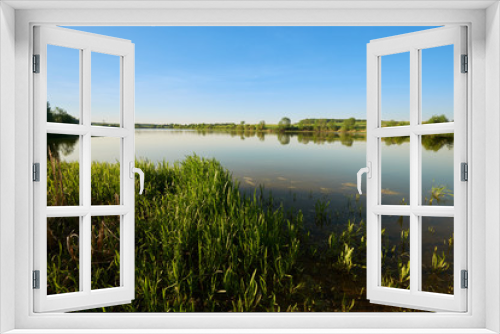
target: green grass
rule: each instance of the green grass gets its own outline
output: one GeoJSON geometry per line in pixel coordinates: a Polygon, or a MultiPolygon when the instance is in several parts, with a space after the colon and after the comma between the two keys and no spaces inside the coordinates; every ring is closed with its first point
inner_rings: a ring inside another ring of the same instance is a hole
{"type": "MultiPolygon", "coordinates": [[[[135,231],[136,279],[136,297],[131,304],[100,309],[94,311],[167,312],[262,312],[287,311],[400,311],[400,309],[370,304],[366,299],[366,230],[358,197],[349,200],[341,213],[327,203],[317,202],[314,222],[325,231],[322,239],[313,238],[304,224],[302,213],[275,202],[270,194],[260,187],[251,196],[243,195],[236,180],[216,161],[189,155],[184,161],[174,164],[137,161],[136,165],[144,171],[146,180],[144,195],[136,195],[135,231]]],[[[78,285],[78,224],[66,218],[53,218],[48,225],[48,286],[50,293],[76,292],[78,285]]],[[[95,217],[92,221],[92,288],[112,287],[119,285],[119,221],[114,217],[95,217]]],[[[75,179],[79,172],[78,163],[61,162],[49,155],[48,170],[48,205],[78,205],[78,183],[75,179]]],[[[117,204],[119,191],[119,164],[92,163],[92,190],[92,205],[117,204]]],[[[436,249],[433,273],[441,280],[448,280],[449,270],[445,257],[436,249]]],[[[397,283],[408,276],[401,267],[401,273],[391,273],[394,277],[384,277],[395,287],[401,287],[397,283]]],[[[399,263],[396,253],[387,252],[385,262],[399,263]]]]}

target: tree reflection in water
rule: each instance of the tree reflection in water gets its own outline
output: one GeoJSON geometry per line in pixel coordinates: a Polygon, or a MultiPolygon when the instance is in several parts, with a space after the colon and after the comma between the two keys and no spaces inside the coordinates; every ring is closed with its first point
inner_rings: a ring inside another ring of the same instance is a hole
{"type": "Polygon", "coordinates": [[[49,148],[53,157],[59,160],[61,160],[62,157],[67,156],[74,152],[76,144],[78,143],[79,136],[72,135],[52,134],[47,134],[47,157],[49,157],[49,148]]]}
{"type": "MultiPolygon", "coordinates": [[[[241,140],[252,137],[256,137],[261,141],[275,137],[281,145],[286,145],[290,144],[292,138],[296,137],[298,143],[307,145],[311,142],[315,144],[322,144],[340,142],[342,146],[350,147],[356,142],[365,142],[366,138],[365,134],[354,134],[338,132],[332,133],[298,132],[272,133],[268,133],[252,131],[241,131],[227,132],[205,131],[196,131],[204,136],[208,134],[228,134],[232,137],[239,136],[241,140]]],[[[74,152],[75,146],[78,142],[79,136],[55,134],[47,134],[47,146],[51,151],[55,158],[60,159],[60,155],[66,156],[74,152]]],[[[453,134],[439,134],[435,135],[430,135],[422,136],[422,146],[425,150],[436,152],[445,147],[452,150],[454,139],[453,134]]],[[[386,146],[399,145],[410,142],[410,137],[404,136],[402,137],[386,137],[381,139],[386,146]]]]}

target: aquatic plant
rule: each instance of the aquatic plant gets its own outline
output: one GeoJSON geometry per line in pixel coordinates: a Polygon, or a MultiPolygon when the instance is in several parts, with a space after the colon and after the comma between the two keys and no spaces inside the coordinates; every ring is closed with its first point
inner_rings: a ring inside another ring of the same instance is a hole
{"type": "MultiPolygon", "coordinates": [[[[131,304],[98,309],[93,311],[148,312],[209,312],[352,311],[378,310],[399,311],[403,309],[370,304],[365,297],[366,263],[366,228],[358,197],[348,198],[344,208],[332,208],[325,201],[316,204],[319,225],[313,224],[323,230],[323,237],[311,236],[301,211],[285,208],[260,186],[252,194],[246,195],[240,191],[238,181],[215,160],[189,156],[184,161],[173,164],[137,160],[136,165],[145,172],[147,180],[144,196],[136,195],[136,250],[136,297],[131,304]]],[[[79,283],[78,224],[70,224],[68,218],[59,218],[48,225],[48,287],[52,294],[76,291],[79,283]]],[[[119,226],[117,217],[95,217],[92,221],[92,288],[114,287],[119,284],[119,226]]],[[[63,162],[53,157],[48,160],[48,205],[59,205],[79,202],[78,182],[74,182],[74,176],[80,174],[77,162],[63,162]]],[[[119,165],[115,163],[92,163],[92,186],[100,188],[92,194],[92,203],[104,205],[119,203],[119,165]]],[[[401,288],[409,279],[409,262],[403,262],[397,252],[386,251],[386,261],[398,264],[398,272],[383,276],[383,282],[401,288]]],[[[447,281],[449,272],[442,254],[436,254],[435,279],[447,281]]],[[[408,233],[402,231],[399,248],[408,249],[408,233]]],[[[449,246],[453,241],[444,240],[449,246]]]]}
{"type": "Polygon", "coordinates": [[[428,204],[428,205],[439,204],[447,200],[449,196],[450,197],[453,197],[453,191],[449,189],[446,185],[441,185],[437,186],[433,184],[431,187],[430,196],[430,198],[425,197],[425,202],[429,203],[428,204]]]}
{"type": "MultiPolygon", "coordinates": [[[[300,247],[302,226],[302,216],[300,212],[292,217],[286,217],[283,207],[274,208],[273,197],[264,198],[258,195],[246,197],[239,192],[238,182],[218,162],[193,156],[175,165],[164,163],[157,165],[147,161],[137,161],[137,165],[145,172],[148,180],[144,196],[136,197],[136,284],[137,298],[129,305],[107,308],[108,311],[224,311],[250,311],[267,310],[274,294],[287,295],[287,300],[279,300],[280,307],[286,309],[291,305],[289,301],[301,286],[291,278],[298,272],[296,263],[300,247]]],[[[93,225],[92,242],[93,286],[101,288],[116,286],[119,279],[119,253],[112,252],[119,237],[109,220],[114,217],[97,219],[93,225]]],[[[120,173],[118,164],[92,163],[92,178],[107,184],[93,194],[92,201],[94,205],[115,204],[120,182],[112,176],[120,173]]],[[[57,270],[64,261],[76,264],[78,259],[71,260],[64,249],[49,260],[51,276],[62,276],[67,274],[57,270]]],[[[55,165],[59,172],[77,170],[77,163],[58,161],[55,165]]],[[[52,182],[49,191],[60,194],[62,189],[68,185],[52,182]]],[[[66,232],[62,229],[53,232],[62,248],[66,232]]],[[[53,286],[54,291],[61,292],[59,286],[53,286]]],[[[55,201],[60,201],[60,197],[55,196],[55,201]]]]}

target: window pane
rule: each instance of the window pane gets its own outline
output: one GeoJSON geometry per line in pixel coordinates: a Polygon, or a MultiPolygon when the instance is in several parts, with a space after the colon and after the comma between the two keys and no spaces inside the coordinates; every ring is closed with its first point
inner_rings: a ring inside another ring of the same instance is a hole
{"type": "Polygon", "coordinates": [[[410,115],[410,56],[408,51],[403,53],[383,56],[381,58],[381,94],[381,123],[382,127],[409,125],[410,115]]]}
{"type": "Polygon", "coordinates": [[[47,121],[50,122],[78,124],[80,117],[80,50],[57,46],[47,45],[47,121]]]}
{"type": "Polygon", "coordinates": [[[382,280],[381,285],[387,287],[406,289],[410,288],[410,226],[410,218],[407,216],[382,216],[381,219],[382,234],[381,238],[382,242],[381,257],[381,268],[382,280]]]}
{"type": "Polygon", "coordinates": [[[422,205],[454,206],[454,199],[453,195],[454,187],[454,152],[453,148],[454,138],[454,134],[441,134],[437,135],[422,135],[422,205]]]}
{"type": "Polygon", "coordinates": [[[92,290],[120,286],[120,226],[121,216],[95,216],[91,218],[92,230],[92,261],[91,265],[92,279],[92,290]]]}
{"type": "Polygon", "coordinates": [[[389,137],[381,139],[381,205],[409,205],[410,175],[410,137],[404,137],[389,137]]]}
{"type": "Polygon", "coordinates": [[[57,218],[47,218],[47,295],[79,291],[79,235],[80,217],[57,217],[57,218]]]}
{"type": "Polygon", "coordinates": [[[120,126],[120,121],[121,117],[120,112],[121,91],[120,60],[119,56],[110,55],[94,52],[92,52],[91,59],[91,86],[91,119],[92,125],[113,126],[120,126]]]}
{"type": "Polygon", "coordinates": [[[421,50],[421,101],[422,105],[421,109],[422,115],[421,117],[422,123],[440,123],[454,120],[454,74],[453,69],[454,65],[454,61],[453,57],[454,49],[453,45],[439,47],[421,50]]]}
{"type": "Polygon", "coordinates": [[[79,196],[80,198],[80,166],[79,143],[79,136],[75,135],[47,134],[47,206],[73,206],[80,205],[79,196]]]}
{"type": "Polygon", "coordinates": [[[91,171],[92,175],[91,196],[91,205],[120,205],[120,162],[121,138],[103,137],[92,137],[91,141],[92,153],[92,162],[91,171]]]}
{"type": "Polygon", "coordinates": [[[422,291],[434,292],[439,293],[453,294],[454,283],[453,267],[454,229],[454,219],[447,217],[422,217],[422,291]]]}

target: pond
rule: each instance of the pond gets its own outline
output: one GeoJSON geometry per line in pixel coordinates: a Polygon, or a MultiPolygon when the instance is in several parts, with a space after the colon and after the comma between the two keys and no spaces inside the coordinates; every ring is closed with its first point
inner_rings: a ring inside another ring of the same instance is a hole
{"type": "MultiPolygon", "coordinates": [[[[201,157],[218,160],[240,183],[240,189],[250,196],[262,186],[265,194],[272,193],[276,203],[282,203],[287,209],[301,210],[304,215],[304,222],[313,235],[327,233],[318,231],[313,223],[318,206],[329,213],[328,220],[334,216],[341,217],[349,200],[356,199],[360,219],[365,219],[366,181],[362,184],[363,195],[357,196],[356,172],[366,164],[366,138],[365,134],[296,132],[286,133],[239,132],[224,132],[183,129],[137,129],[136,134],[136,158],[145,159],[157,163],[165,161],[171,164],[185,160],[186,156],[195,154],[201,157]]],[[[436,205],[453,205],[453,135],[422,136],[422,203],[436,205]]],[[[409,204],[409,176],[410,172],[409,151],[409,137],[385,138],[381,146],[382,204],[409,204]]],[[[118,161],[120,153],[118,138],[108,138],[92,137],[92,160],[112,163],[118,161]]],[[[79,156],[79,140],[77,136],[54,137],[49,135],[48,139],[49,145],[56,145],[59,158],[65,161],[77,161],[79,156]]]]}
{"type": "MultiPolygon", "coordinates": [[[[363,133],[354,135],[338,133],[319,134],[311,133],[288,133],[284,134],[249,132],[218,132],[168,129],[142,130],[136,130],[136,157],[156,162],[166,161],[170,163],[183,160],[188,155],[194,154],[206,158],[215,158],[239,180],[241,189],[251,192],[260,185],[272,193],[285,203],[293,201],[296,208],[302,209],[305,214],[312,209],[315,202],[320,199],[330,202],[330,207],[334,209],[345,205],[345,196],[356,196],[356,172],[366,164],[366,138],[363,133]]],[[[453,137],[438,137],[424,136],[422,140],[422,202],[427,203],[432,200],[432,188],[445,187],[445,195],[433,200],[431,204],[453,205],[453,137]]],[[[383,204],[409,204],[409,137],[399,137],[386,139],[381,146],[383,204]]],[[[94,161],[116,162],[119,157],[119,143],[114,138],[92,138],[92,157],[94,161]]],[[[58,150],[61,160],[74,161],[78,159],[78,137],[68,141],[49,137],[49,142],[60,142],[58,150]]],[[[366,182],[363,182],[363,193],[365,193],[366,182]]]]}
{"type": "MultiPolygon", "coordinates": [[[[194,155],[219,161],[239,183],[239,189],[246,196],[252,196],[262,188],[266,198],[271,192],[275,208],[283,206],[287,219],[293,219],[298,210],[302,211],[305,236],[301,236],[298,256],[294,267],[290,267],[296,287],[290,301],[283,291],[276,290],[277,301],[270,306],[254,306],[244,309],[273,311],[278,304],[285,310],[326,311],[398,311],[399,309],[373,305],[366,300],[364,271],[365,255],[364,222],[366,217],[365,206],[365,181],[363,185],[363,195],[358,196],[356,186],[356,173],[366,162],[366,136],[362,134],[297,132],[293,133],[229,132],[166,129],[144,130],[139,128],[136,132],[136,157],[158,163],[165,161],[170,165],[184,161],[186,157],[194,155]],[[351,262],[342,248],[358,249],[351,262]]],[[[422,221],[423,237],[422,270],[424,291],[453,293],[453,218],[426,217],[422,221]],[[441,268],[436,267],[435,260],[443,264],[441,268]]],[[[430,205],[453,205],[453,135],[422,136],[421,142],[422,166],[422,203],[430,205]]],[[[409,264],[409,217],[383,217],[382,219],[382,255],[383,285],[402,288],[409,288],[409,276],[401,276],[409,264]]],[[[382,204],[409,204],[409,137],[404,137],[385,138],[381,145],[382,204]]],[[[79,138],[75,136],[58,136],[48,135],[50,154],[62,161],[75,162],[79,159],[79,138]]],[[[120,153],[120,141],[115,138],[92,137],[92,161],[114,163],[118,161],[120,153]]],[[[160,302],[156,308],[147,308],[148,303],[139,288],[138,297],[131,308],[117,308],[112,311],[138,311],[165,310],[160,302]]],[[[227,310],[229,300],[223,296],[214,299],[220,310],[227,310]]],[[[138,221],[137,233],[142,235],[141,226],[150,226],[149,222],[138,221]]],[[[144,268],[137,280],[152,270],[144,268]]],[[[197,306],[192,310],[205,311],[207,307],[197,306]]],[[[137,253],[145,245],[139,239],[137,253]]],[[[201,292],[193,293],[193,298],[201,298],[201,292]]],[[[152,247],[151,252],[159,252],[162,248],[152,247]]],[[[228,309],[238,310],[234,305],[228,309]]],[[[166,299],[174,298],[167,294],[166,299]]],[[[285,240],[284,249],[288,247],[285,240]]]]}

